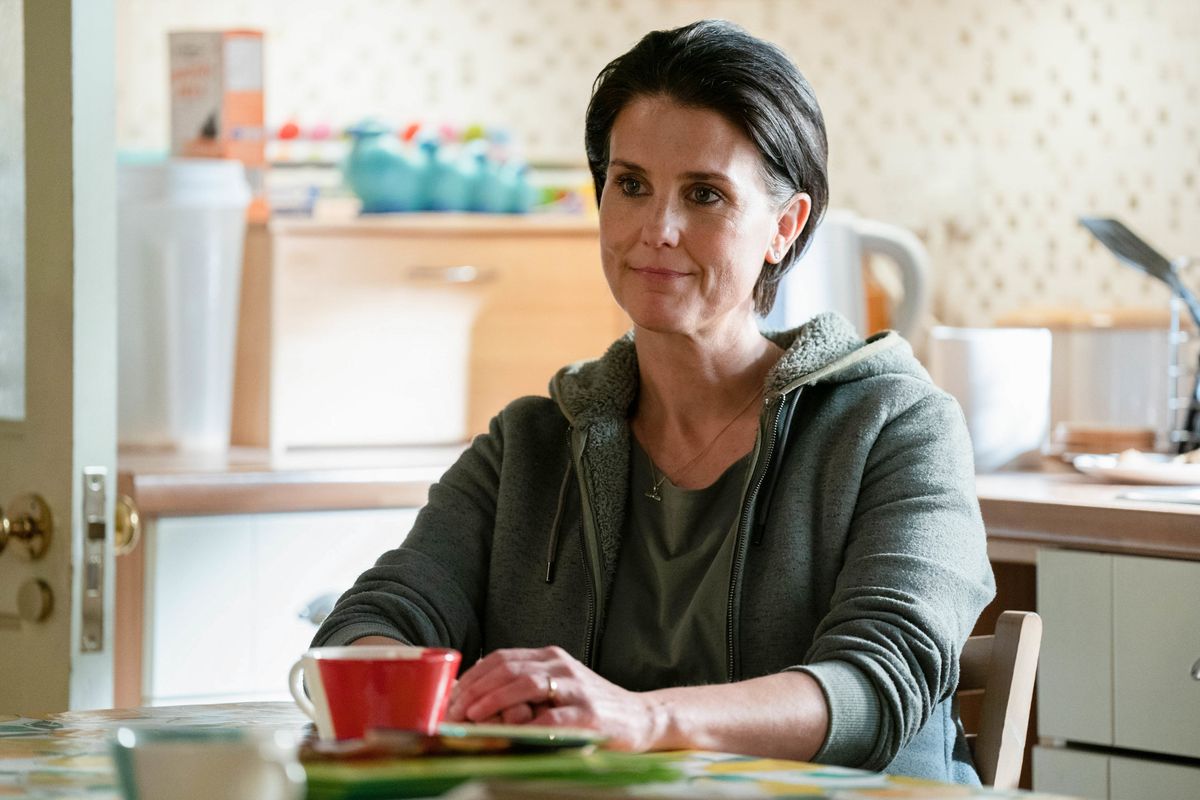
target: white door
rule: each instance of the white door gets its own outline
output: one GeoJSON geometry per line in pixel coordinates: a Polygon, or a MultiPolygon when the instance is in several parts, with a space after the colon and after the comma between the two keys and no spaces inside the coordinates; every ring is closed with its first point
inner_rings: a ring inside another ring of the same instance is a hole
{"type": "Polygon", "coordinates": [[[0,714],[37,714],[72,708],[104,707],[112,704],[112,654],[113,556],[109,545],[116,471],[116,332],[114,80],[113,0],[0,0],[0,506],[10,526],[0,561],[0,714]],[[43,500],[53,522],[44,554],[29,519],[38,515],[32,496],[43,500]]]}

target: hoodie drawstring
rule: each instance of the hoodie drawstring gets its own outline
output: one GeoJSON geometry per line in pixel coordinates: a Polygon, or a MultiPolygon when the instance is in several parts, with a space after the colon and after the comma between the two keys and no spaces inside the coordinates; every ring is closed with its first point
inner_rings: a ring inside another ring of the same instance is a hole
{"type": "Polygon", "coordinates": [[[572,471],[572,465],[569,459],[560,488],[556,512],[549,541],[547,553],[547,561],[545,581],[548,584],[553,582],[554,572],[557,556],[558,541],[560,537],[560,529],[564,512],[565,498],[570,476],[572,471]]]}

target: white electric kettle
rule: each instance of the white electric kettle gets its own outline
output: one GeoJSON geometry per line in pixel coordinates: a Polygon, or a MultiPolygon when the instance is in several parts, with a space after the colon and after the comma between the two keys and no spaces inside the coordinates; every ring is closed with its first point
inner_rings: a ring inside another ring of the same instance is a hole
{"type": "Polygon", "coordinates": [[[853,211],[829,210],[818,227],[808,250],[781,283],[774,308],[764,321],[764,328],[793,328],[820,312],[837,311],[851,321],[862,334],[867,335],[867,297],[863,274],[864,257],[875,253],[892,260],[898,268],[903,287],[903,300],[891,311],[892,327],[906,337],[914,333],[929,303],[929,258],[925,248],[914,234],[901,227],[858,217],[853,211]]]}

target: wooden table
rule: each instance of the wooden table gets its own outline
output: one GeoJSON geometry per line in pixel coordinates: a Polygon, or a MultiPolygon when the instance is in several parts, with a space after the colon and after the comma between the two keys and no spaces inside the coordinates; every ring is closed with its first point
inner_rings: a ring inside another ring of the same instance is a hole
{"type": "MultiPolygon", "coordinates": [[[[0,717],[0,797],[37,798],[84,796],[98,800],[120,797],[107,745],[114,729],[128,723],[180,726],[281,728],[300,731],[308,722],[291,703],[248,703],[204,706],[188,706],[73,712],[40,719],[0,717]]],[[[835,790],[845,792],[838,797],[868,798],[1019,797],[1032,799],[1049,795],[989,791],[888,776],[875,773],[779,760],[755,759],[717,753],[687,752],[670,759],[680,776],[670,783],[641,784],[634,795],[625,795],[618,789],[593,796],[644,796],[645,792],[657,797],[779,797],[830,797],[835,790]]],[[[661,761],[662,754],[644,757],[661,761]]],[[[515,758],[511,756],[488,756],[492,759],[515,758]]],[[[315,773],[309,767],[310,781],[315,773]]]]}

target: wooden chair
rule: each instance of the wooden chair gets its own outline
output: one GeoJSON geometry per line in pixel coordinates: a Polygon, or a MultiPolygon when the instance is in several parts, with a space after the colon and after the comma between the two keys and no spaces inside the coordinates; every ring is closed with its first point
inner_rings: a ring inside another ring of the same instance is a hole
{"type": "Polygon", "coordinates": [[[959,694],[983,692],[978,731],[975,735],[967,734],[982,784],[1002,789],[1017,789],[1023,761],[1042,631],[1042,620],[1035,612],[1005,611],[998,617],[994,635],[969,637],[960,658],[959,694]]]}

